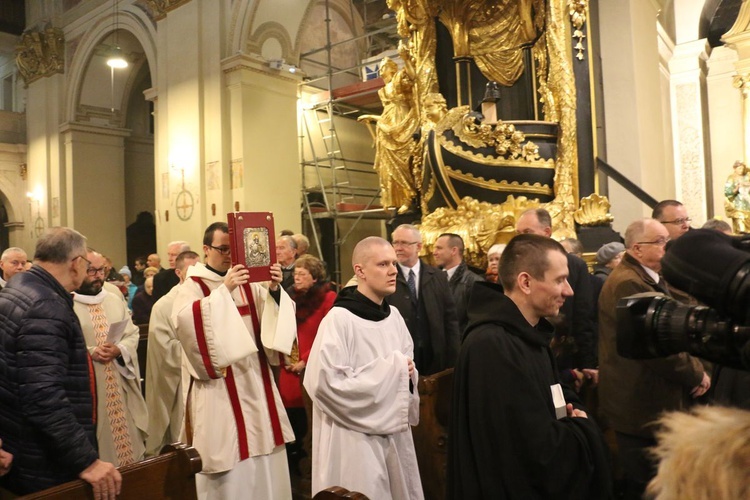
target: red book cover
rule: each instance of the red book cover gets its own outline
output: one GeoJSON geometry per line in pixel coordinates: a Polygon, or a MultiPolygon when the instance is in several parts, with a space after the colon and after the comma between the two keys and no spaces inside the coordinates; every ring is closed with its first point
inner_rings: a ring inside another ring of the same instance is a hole
{"type": "Polygon", "coordinates": [[[276,262],[276,254],[275,235],[273,214],[269,212],[231,212],[227,214],[231,249],[231,258],[232,266],[242,264],[250,271],[250,282],[270,281],[270,265],[276,262]]]}

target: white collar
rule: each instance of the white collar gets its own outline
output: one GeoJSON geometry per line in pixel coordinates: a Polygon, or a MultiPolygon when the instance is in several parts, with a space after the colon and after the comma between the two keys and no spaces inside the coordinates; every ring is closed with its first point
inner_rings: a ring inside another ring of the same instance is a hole
{"type": "Polygon", "coordinates": [[[651,269],[641,264],[641,266],[647,273],[655,282],[658,285],[660,281],[660,277],[658,273],[651,269]]]}
{"type": "Polygon", "coordinates": [[[73,300],[77,302],[89,305],[101,304],[109,293],[103,289],[95,296],[85,295],[80,294],[73,292],[73,300]]]}
{"type": "Polygon", "coordinates": [[[420,260],[418,259],[416,263],[411,268],[399,263],[399,266],[404,274],[404,275],[408,280],[409,272],[409,271],[413,270],[416,278],[418,279],[419,278],[420,266],[420,260]]]}
{"type": "Polygon", "coordinates": [[[188,268],[186,276],[186,280],[194,276],[195,276],[208,281],[221,282],[224,280],[224,277],[208,269],[204,263],[197,262],[188,268]]]}

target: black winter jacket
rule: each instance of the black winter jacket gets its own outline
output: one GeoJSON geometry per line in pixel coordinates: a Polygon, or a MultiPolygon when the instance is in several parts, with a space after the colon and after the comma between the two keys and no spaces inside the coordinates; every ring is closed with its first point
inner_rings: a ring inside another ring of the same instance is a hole
{"type": "Polygon", "coordinates": [[[88,355],[79,322],[73,310],[72,298],[54,277],[41,267],[35,266],[27,272],[20,274],[0,292],[0,437],[3,441],[3,448],[15,456],[9,473],[0,479],[0,486],[18,494],[26,494],[76,479],[81,472],[98,458],[95,429],[88,355]]]}

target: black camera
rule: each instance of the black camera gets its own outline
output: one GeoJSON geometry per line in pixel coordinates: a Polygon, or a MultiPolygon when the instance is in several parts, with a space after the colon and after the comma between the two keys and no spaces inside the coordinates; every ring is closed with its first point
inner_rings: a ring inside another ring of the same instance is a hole
{"type": "Polygon", "coordinates": [[[651,359],[683,352],[730,367],[750,370],[750,236],[732,237],[711,229],[698,229],[689,231],[671,243],[662,261],[662,273],[670,284],[688,293],[708,306],[683,304],[669,297],[655,294],[640,294],[620,299],[617,308],[617,349],[621,356],[633,359],[651,359]]]}

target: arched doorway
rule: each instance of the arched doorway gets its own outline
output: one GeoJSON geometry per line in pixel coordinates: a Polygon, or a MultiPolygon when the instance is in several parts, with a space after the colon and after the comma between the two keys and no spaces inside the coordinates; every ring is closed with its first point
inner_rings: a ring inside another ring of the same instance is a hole
{"type": "MultiPolygon", "coordinates": [[[[151,102],[146,99],[145,92],[152,87],[151,72],[145,51],[139,40],[130,31],[120,29],[106,34],[93,47],[81,75],[73,125],[66,130],[67,166],[72,180],[71,199],[74,226],[89,238],[90,244],[111,258],[115,266],[134,265],[125,250],[130,246],[126,232],[127,226],[135,222],[138,214],[145,211],[153,213],[155,205],[154,188],[154,129],[151,102]],[[107,63],[117,46],[128,63],[126,68],[112,69],[107,63]]],[[[155,234],[142,236],[155,242],[155,234]]]]}

